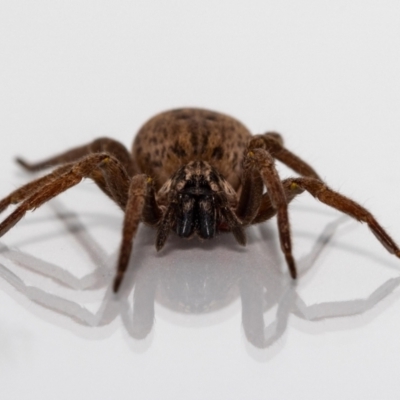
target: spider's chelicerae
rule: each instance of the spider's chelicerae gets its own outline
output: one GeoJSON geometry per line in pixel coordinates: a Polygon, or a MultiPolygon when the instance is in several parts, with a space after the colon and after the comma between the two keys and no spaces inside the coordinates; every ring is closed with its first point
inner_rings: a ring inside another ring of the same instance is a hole
{"type": "Polygon", "coordinates": [[[280,243],[292,278],[296,278],[296,268],[292,253],[290,227],[288,215],[288,203],[305,190],[322,202],[341,211],[362,222],[366,222],[373,233],[389,252],[400,258],[400,250],[393,240],[368,211],[356,202],[330,189],[309,165],[284,147],[281,135],[272,132],[259,135],[251,135],[247,128],[234,118],[208,110],[187,108],[168,111],[155,116],[142,127],[135,138],[131,155],[120,142],[107,138],[100,138],[87,145],[76,148],[38,163],[30,164],[18,158],[19,163],[28,170],[34,171],[53,166],[61,165],[52,172],[17,189],[0,202],[0,213],[11,204],[20,204],[0,225],[0,237],[20,220],[28,210],[34,209],[86,178],[91,178],[103,192],[118,204],[125,213],[120,251],[113,289],[117,293],[129,261],[134,238],[140,221],[157,228],[156,247],[159,251],[164,245],[171,230],[184,239],[196,234],[203,239],[210,239],[220,232],[232,232],[238,243],[242,245],[246,243],[245,228],[250,225],[263,222],[277,215],[280,243]],[[275,160],[279,160],[301,176],[280,180],[275,167],[275,160]]]}

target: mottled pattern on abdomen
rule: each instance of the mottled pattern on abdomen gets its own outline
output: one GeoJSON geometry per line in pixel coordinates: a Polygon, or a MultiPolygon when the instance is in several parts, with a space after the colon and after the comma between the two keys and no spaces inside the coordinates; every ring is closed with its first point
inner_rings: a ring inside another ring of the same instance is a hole
{"type": "Polygon", "coordinates": [[[156,185],[158,189],[181,166],[191,161],[200,160],[207,161],[219,171],[235,189],[239,187],[241,166],[244,151],[251,134],[245,126],[235,119],[226,115],[207,110],[187,108],[168,111],[157,115],[144,124],[135,138],[132,151],[134,160],[139,170],[156,179],[156,185]]]}

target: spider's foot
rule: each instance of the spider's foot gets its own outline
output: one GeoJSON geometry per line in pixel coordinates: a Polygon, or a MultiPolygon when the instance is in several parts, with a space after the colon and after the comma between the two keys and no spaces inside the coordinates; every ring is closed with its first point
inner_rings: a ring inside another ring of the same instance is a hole
{"type": "Polygon", "coordinates": [[[286,254],[288,255],[285,255],[286,260],[292,280],[297,278],[297,271],[294,259],[292,255],[290,254],[286,254]]]}
{"type": "Polygon", "coordinates": [[[23,159],[19,157],[18,156],[15,160],[18,164],[24,168],[25,170],[32,171],[33,169],[32,165],[23,159]]]}
{"type": "Polygon", "coordinates": [[[115,276],[113,286],[113,292],[116,293],[117,293],[121,284],[123,277],[123,276],[119,274],[115,276]]]}

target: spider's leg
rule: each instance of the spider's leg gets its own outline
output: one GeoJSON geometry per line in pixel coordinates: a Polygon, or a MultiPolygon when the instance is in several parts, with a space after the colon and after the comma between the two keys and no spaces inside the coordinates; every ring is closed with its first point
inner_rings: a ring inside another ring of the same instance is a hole
{"type": "Polygon", "coordinates": [[[376,237],[388,251],[400,258],[400,249],[394,241],[368,210],[367,210],[359,204],[352,200],[331,189],[318,179],[303,177],[305,178],[296,178],[288,179],[287,183],[292,190],[304,190],[309,192],[313,196],[322,202],[344,213],[361,222],[365,222],[376,237]]]}
{"type": "Polygon", "coordinates": [[[72,164],[67,164],[55,170],[47,175],[30,182],[17,189],[10,194],[6,197],[0,200],[0,213],[6,209],[9,206],[13,204],[17,204],[24,200],[41,188],[58,177],[62,175],[66,172],[71,168],[72,164]]]}
{"type": "MultiPolygon", "coordinates": [[[[269,192],[263,194],[261,199],[261,203],[256,214],[250,224],[256,224],[264,222],[276,215],[277,211],[273,206],[271,198],[269,192]]],[[[292,179],[286,179],[282,181],[282,185],[285,193],[286,200],[288,204],[298,195],[305,191],[300,186],[296,186],[292,185],[292,179]]]]}
{"type": "Polygon", "coordinates": [[[107,161],[99,164],[98,167],[93,169],[88,177],[92,179],[104,193],[119,205],[122,210],[124,210],[128,200],[128,193],[131,179],[124,167],[119,161],[119,160],[113,157],[109,157],[107,161]]]}
{"type": "Polygon", "coordinates": [[[114,281],[113,288],[114,292],[118,291],[128,265],[133,245],[133,240],[136,234],[139,224],[143,218],[146,223],[146,213],[152,213],[150,218],[156,225],[161,218],[161,212],[155,202],[154,193],[152,189],[151,179],[142,173],[141,175],[136,175],[132,178],[129,189],[128,200],[125,209],[125,214],[123,226],[123,232],[117,267],[117,272],[114,281]],[[155,205],[155,208],[153,212],[145,209],[155,205]]]}
{"type": "MultiPolygon", "coordinates": [[[[369,211],[354,201],[329,188],[324,183],[317,179],[303,177],[305,178],[291,178],[283,180],[282,183],[288,204],[293,198],[307,190],[313,196],[322,202],[340,211],[361,222],[367,223],[372,232],[388,251],[400,258],[400,249],[391,237],[377,221],[369,211]]],[[[273,205],[269,193],[265,193],[262,197],[262,201],[257,214],[254,218],[251,223],[255,224],[263,222],[273,217],[277,212],[273,205]]]]}
{"type": "Polygon", "coordinates": [[[86,157],[75,163],[60,167],[50,174],[44,177],[39,179],[40,183],[38,188],[31,187],[31,191],[28,196],[27,194],[22,202],[0,225],[0,236],[2,236],[22,218],[27,211],[36,209],[49,200],[54,197],[77,184],[84,178],[91,177],[92,172],[101,165],[112,165],[114,161],[118,164],[118,160],[113,159],[110,155],[103,153],[87,155],[86,157]]]}
{"type": "Polygon", "coordinates": [[[264,148],[275,158],[302,176],[311,177],[319,179],[320,178],[314,169],[304,161],[296,155],[284,147],[282,138],[280,134],[273,132],[269,132],[262,135],[254,135],[249,144],[248,149],[251,150],[255,148],[264,148]]]}
{"type": "Polygon", "coordinates": [[[284,188],[275,167],[273,157],[265,150],[261,148],[256,148],[247,152],[245,156],[244,165],[248,164],[252,166],[252,170],[257,168],[259,170],[263,181],[267,189],[272,205],[276,211],[281,248],[284,254],[292,278],[296,278],[297,273],[294,259],[292,255],[290,228],[288,213],[287,201],[284,188]]]}
{"type": "Polygon", "coordinates": [[[132,241],[136,233],[138,225],[142,218],[146,222],[152,225],[157,224],[162,214],[156,202],[154,187],[150,184],[151,180],[144,175],[137,175],[130,179],[123,166],[116,158],[104,153],[91,154],[76,162],[60,167],[51,173],[36,181],[36,185],[29,184],[17,191],[21,198],[23,197],[22,204],[0,224],[0,236],[4,235],[11,228],[24,216],[27,211],[35,209],[54,197],[77,184],[84,178],[91,178],[98,182],[104,183],[107,192],[125,211],[124,227],[117,272],[114,284],[114,292],[118,289],[127,266],[132,247],[132,241]],[[29,191],[29,195],[25,194],[29,191]]]}
{"type": "Polygon", "coordinates": [[[31,171],[36,171],[50,166],[68,162],[68,164],[56,169],[52,173],[31,182],[14,191],[8,196],[0,201],[0,213],[6,209],[10,204],[17,204],[24,200],[45,185],[70,169],[73,164],[80,159],[90,154],[95,154],[100,152],[107,153],[117,159],[118,163],[109,163],[108,168],[104,169],[97,168],[92,171],[90,176],[104,193],[117,203],[123,210],[127,200],[129,185],[129,178],[134,172],[133,162],[130,155],[123,145],[114,140],[106,138],[100,138],[87,145],[76,148],[54,157],[35,164],[30,164],[20,159],[16,160],[25,168],[31,171]]]}
{"type": "Polygon", "coordinates": [[[262,178],[258,169],[251,168],[251,163],[244,162],[244,169],[242,177],[242,185],[241,192],[237,208],[236,208],[235,212],[237,216],[242,222],[243,226],[250,225],[257,214],[262,201],[263,191],[264,186],[262,178]]]}
{"type": "MultiPolygon", "coordinates": [[[[130,178],[122,165],[116,159],[112,158],[105,169],[100,163],[99,168],[93,169],[89,176],[99,187],[102,191],[118,204],[123,210],[127,200],[130,178]]],[[[56,169],[52,172],[44,176],[26,184],[14,191],[9,195],[0,201],[0,213],[13,204],[17,204],[23,201],[49,183],[70,170],[74,163],[69,163],[56,169]]]]}
{"type": "Polygon", "coordinates": [[[90,154],[97,153],[107,153],[118,159],[120,163],[124,166],[129,176],[133,176],[136,172],[131,156],[125,146],[116,140],[108,138],[99,138],[88,144],[74,148],[62,153],[39,162],[35,163],[29,163],[21,158],[17,158],[16,161],[22,166],[29,171],[38,171],[47,168],[52,167],[66,163],[74,162],[90,154]]]}

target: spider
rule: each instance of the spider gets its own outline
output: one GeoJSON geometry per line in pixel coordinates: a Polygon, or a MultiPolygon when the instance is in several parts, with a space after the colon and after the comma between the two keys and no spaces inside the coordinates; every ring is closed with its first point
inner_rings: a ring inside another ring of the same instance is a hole
{"type": "Polygon", "coordinates": [[[34,210],[52,198],[77,184],[84,178],[91,178],[104,193],[112,199],[125,213],[117,268],[112,291],[118,291],[128,265],[136,232],[140,221],[157,229],[155,245],[157,250],[162,249],[171,231],[184,239],[196,235],[202,239],[211,239],[221,232],[231,232],[240,245],[246,245],[245,228],[277,216],[280,243],[291,277],[295,280],[297,273],[292,251],[288,205],[296,196],[306,191],[322,202],[368,225],[372,232],[389,252],[400,258],[400,250],[394,241],[376,220],[370,212],[354,201],[329,188],[309,165],[285,147],[281,136],[274,132],[252,135],[244,125],[232,117],[204,109],[187,108],[172,110],[158,114],[143,125],[133,143],[132,154],[118,141],[108,138],[100,138],[86,145],[78,147],[38,163],[29,163],[18,157],[17,162],[27,170],[34,171],[58,165],[52,172],[21,187],[0,201],[0,213],[12,204],[20,204],[0,225],[0,237],[20,220],[28,210],[34,210]],[[275,167],[275,159],[285,164],[300,176],[281,180],[275,167]]]}

